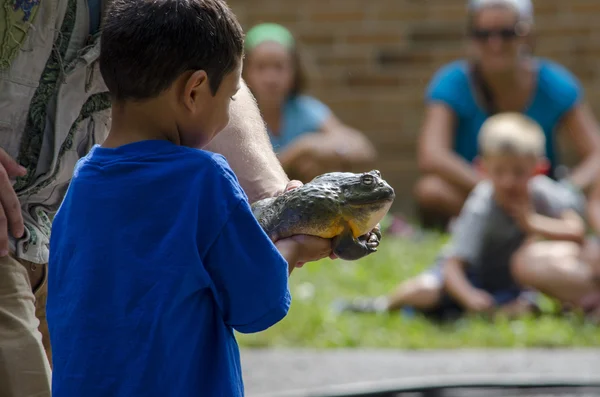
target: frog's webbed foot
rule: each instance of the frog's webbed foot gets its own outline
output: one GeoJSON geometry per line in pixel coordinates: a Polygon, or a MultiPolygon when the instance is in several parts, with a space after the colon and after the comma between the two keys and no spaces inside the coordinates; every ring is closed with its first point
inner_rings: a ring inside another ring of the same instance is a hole
{"type": "Polygon", "coordinates": [[[359,241],[364,242],[369,248],[373,250],[373,252],[376,251],[380,243],[381,235],[378,231],[377,233],[372,231],[358,238],[359,241]]]}
{"type": "Polygon", "coordinates": [[[357,260],[377,251],[381,237],[381,233],[377,227],[370,232],[357,238],[353,236],[349,229],[333,239],[333,253],[338,257],[345,260],[352,261],[357,260]]]}

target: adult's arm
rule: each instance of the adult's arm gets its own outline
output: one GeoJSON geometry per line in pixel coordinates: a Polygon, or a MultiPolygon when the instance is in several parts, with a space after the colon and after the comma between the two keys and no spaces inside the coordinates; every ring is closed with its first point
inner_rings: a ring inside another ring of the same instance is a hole
{"type": "Polygon", "coordinates": [[[264,198],[273,196],[284,189],[289,180],[274,152],[268,136],[265,125],[254,98],[243,80],[242,85],[231,106],[231,117],[229,125],[206,146],[207,150],[222,154],[227,160],[238,178],[241,185],[251,202],[264,198]]]}
{"type": "Polygon", "coordinates": [[[596,119],[587,103],[582,103],[577,105],[565,115],[562,121],[562,126],[564,130],[568,135],[572,142],[581,159],[577,166],[573,169],[569,178],[571,182],[581,189],[586,192],[594,185],[599,178],[600,172],[600,130],[596,119]]]}
{"type": "Polygon", "coordinates": [[[439,175],[446,180],[456,185],[461,187],[466,191],[470,191],[481,179],[473,167],[453,152],[452,145],[453,130],[456,120],[454,113],[448,105],[438,102],[427,104],[426,112],[418,144],[418,163],[420,171],[426,174],[435,174],[439,175]]]}

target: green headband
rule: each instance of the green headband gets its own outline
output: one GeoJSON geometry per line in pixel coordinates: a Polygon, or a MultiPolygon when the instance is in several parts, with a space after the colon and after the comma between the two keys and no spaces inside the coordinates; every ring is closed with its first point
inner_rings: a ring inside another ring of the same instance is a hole
{"type": "Polygon", "coordinates": [[[273,41],[278,43],[290,50],[294,47],[295,41],[292,34],[284,27],[278,24],[272,23],[265,23],[254,26],[246,33],[245,42],[246,51],[250,51],[264,42],[273,41]]]}

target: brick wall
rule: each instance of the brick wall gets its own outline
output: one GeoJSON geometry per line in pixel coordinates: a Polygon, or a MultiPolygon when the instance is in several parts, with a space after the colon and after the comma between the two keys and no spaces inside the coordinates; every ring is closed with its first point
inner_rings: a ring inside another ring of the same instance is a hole
{"type": "MultiPolygon", "coordinates": [[[[415,153],[415,146],[423,112],[422,100],[425,86],[436,69],[444,63],[462,56],[464,47],[463,38],[466,0],[228,0],[246,30],[255,23],[270,21],[285,24],[298,38],[304,52],[310,84],[309,92],[328,104],[343,121],[365,132],[376,145],[380,153],[378,167],[399,193],[397,209],[408,211],[412,208],[410,190],[417,176],[415,153]]],[[[600,118],[600,28],[593,28],[600,18],[600,0],[535,0],[537,40],[536,53],[560,62],[581,79],[586,89],[588,98],[596,113],[600,118]]],[[[570,157],[568,147],[565,154],[570,157]]]]}

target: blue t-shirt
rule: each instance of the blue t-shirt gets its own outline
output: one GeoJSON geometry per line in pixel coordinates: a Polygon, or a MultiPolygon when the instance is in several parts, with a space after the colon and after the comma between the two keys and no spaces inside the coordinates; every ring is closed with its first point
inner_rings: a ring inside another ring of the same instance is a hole
{"type": "MultiPolygon", "coordinates": [[[[477,102],[474,96],[474,91],[467,61],[459,60],[443,66],[435,75],[427,88],[426,99],[428,103],[442,102],[449,106],[456,114],[458,123],[455,130],[454,147],[455,152],[467,161],[472,162],[478,153],[478,146],[477,139],[481,126],[489,115],[477,102]]],[[[536,88],[532,98],[524,113],[540,124],[544,131],[546,138],[546,155],[550,162],[553,170],[559,163],[558,154],[556,150],[556,129],[563,116],[579,102],[584,94],[579,81],[570,72],[560,65],[552,61],[544,59],[537,59],[538,68],[536,88]]]]}
{"type": "Polygon", "coordinates": [[[53,350],[53,397],[151,397],[244,396],[239,352],[233,330],[248,333],[261,331],[280,321],[288,311],[291,301],[288,285],[288,265],[253,216],[246,197],[224,157],[204,151],[178,146],[165,141],[153,140],[128,144],[116,149],[94,146],[90,153],[78,162],[66,196],[54,220],[50,243],[47,317],[53,350]]]}
{"type": "Polygon", "coordinates": [[[318,132],[331,113],[331,110],[324,104],[315,98],[304,95],[300,95],[291,98],[284,104],[282,121],[279,135],[275,135],[269,130],[269,134],[271,142],[275,151],[278,152],[284,149],[293,141],[304,134],[314,132],[318,132]]]}

